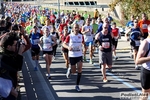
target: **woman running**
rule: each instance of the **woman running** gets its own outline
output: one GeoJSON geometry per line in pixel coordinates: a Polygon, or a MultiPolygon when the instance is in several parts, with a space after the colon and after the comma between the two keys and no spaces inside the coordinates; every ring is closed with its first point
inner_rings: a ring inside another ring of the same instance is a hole
{"type": "MultiPolygon", "coordinates": [[[[59,40],[59,36],[57,32],[56,31],[55,26],[52,26],[51,33],[51,34],[55,39],[56,41],[59,40]]],[[[58,46],[57,42],[53,47],[53,59],[55,60],[56,51],[58,46]]]]}
{"type": "Polygon", "coordinates": [[[53,46],[56,45],[56,41],[54,37],[50,35],[50,30],[47,28],[44,29],[44,34],[40,39],[41,43],[42,41],[43,46],[42,51],[43,49],[43,56],[46,62],[46,67],[48,75],[48,79],[51,79],[50,72],[50,67],[52,62],[53,52],[53,46]]]}
{"type": "MultiPolygon", "coordinates": [[[[68,52],[68,49],[67,49],[62,46],[62,52],[65,62],[66,68],[70,67],[69,66],[68,52]]],[[[60,38],[62,42],[63,43],[68,35],[68,27],[66,25],[63,30],[63,33],[60,38]]]]}

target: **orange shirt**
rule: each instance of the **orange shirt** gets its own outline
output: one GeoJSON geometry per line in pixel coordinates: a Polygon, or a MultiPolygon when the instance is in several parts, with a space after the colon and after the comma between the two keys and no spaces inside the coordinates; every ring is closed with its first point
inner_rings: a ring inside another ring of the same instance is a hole
{"type": "Polygon", "coordinates": [[[138,24],[138,25],[141,29],[143,32],[143,33],[147,33],[148,31],[148,25],[150,25],[150,20],[145,20],[147,21],[140,20],[138,24]]]}

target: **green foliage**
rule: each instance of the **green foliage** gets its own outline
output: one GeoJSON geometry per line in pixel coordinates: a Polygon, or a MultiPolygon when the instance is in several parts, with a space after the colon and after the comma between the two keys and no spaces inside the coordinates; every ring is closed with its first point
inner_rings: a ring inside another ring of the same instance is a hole
{"type": "Polygon", "coordinates": [[[149,14],[150,10],[150,0],[114,0],[110,3],[112,4],[109,4],[111,10],[113,11],[114,10],[116,5],[120,5],[121,8],[122,6],[122,12],[121,12],[123,15],[125,19],[125,20],[129,20],[131,15],[137,16],[141,16],[141,15],[143,12],[147,14],[149,17],[150,13],[149,14]]]}

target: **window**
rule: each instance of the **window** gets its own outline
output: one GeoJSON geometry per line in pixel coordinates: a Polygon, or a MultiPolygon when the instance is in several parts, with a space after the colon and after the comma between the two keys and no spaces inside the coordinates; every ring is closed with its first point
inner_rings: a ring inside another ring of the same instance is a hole
{"type": "Polygon", "coordinates": [[[84,5],[84,2],[80,2],[79,1],[80,5],[84,5]]]}
{"type": "Polygon", "coordinates": [[[64,2],[64,5],[67,5],[67,2],[64,2]]]}
{"type": "Polygon", "coordinates": [[[95,1],[90,1],[90,4],[93,5],[97,5],[97,2],[95,1]]]}
{"type": "Polygon", "coordinates": [[[75,5],[79,5],[79,2],[74,2],[75,5]]]}
{"type": "Polygon", "coordinates": [[[74,5],[73,2],[69,2],[69,5],[74,5]]]}
{"type": "Polygon", "coordinates": [[[86,5],[90,5],[90,3],[89,2],[85,2],[86,5]]]}

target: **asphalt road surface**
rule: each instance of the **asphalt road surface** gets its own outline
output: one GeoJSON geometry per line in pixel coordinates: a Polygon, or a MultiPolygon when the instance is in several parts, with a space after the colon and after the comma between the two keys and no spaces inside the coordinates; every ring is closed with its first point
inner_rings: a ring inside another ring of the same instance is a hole
{"type": "MultiPolygon", "coordinates": [[[[121,100],[119,99],[125,100],[138,100],[138,96],[130,98],[126,98],[124,99],[125,95],[127,97],[131,97],[129,93],[134,94],[138,94],[141,92],[140,79],[140,70],[135,70],[134,66],[135,66],[132,58],[130,58],[130,49],[129,42],[128,42],[122,37],[123,38],[119,40],[119,42],[117,50],[117,56],[119,57],[117,61],[113,60],[113,68],[112,72],[107,72],[108,83],[103,83],[100,69],[98,65],[98,53],[94,52],[96,57],[93,58],[94,64],[89,64],[88,61],[83,63],[83,71],[82,75],[80,88],[84,91],[80,92],[76,92],[75,89],[76,78],[76,74],[71,76],[71,78],[67,79],[65,74],[66,74],[67,69],[65,68],[65,64],[59,48],[58,49],[56,57],[56,60],[53,61],[51,67],[51,73],[52,79],[48,81],[46,74],[46,67],[44,59],[42,57],[42,52],[41,54],[39,64],[39,69],[38,71],[34,71],[33,62],[30,55],[30,51],[26,52],[24,55],[25,61],[24,59],[24,64],[21,77],[20,78],[20,86],[21,96],[22,100],[121,100]]],[[[88,53],[87,51],[87,58],[89,58],[88,53]]]]}

